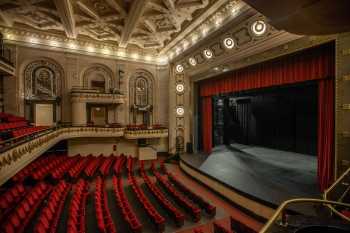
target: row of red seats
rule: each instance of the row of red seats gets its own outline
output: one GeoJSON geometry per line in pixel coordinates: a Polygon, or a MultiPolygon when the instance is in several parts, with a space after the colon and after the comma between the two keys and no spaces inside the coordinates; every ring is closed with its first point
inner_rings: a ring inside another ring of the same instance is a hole
{"type": "Polygon", "coordinates": [[[122,168],[124,167],[124,163],[126,162],[126,158],[123,154],[119,156],[116,161],[113,168],[114,172],[116,176],[120,177],[120,176],[122,172],[122,168]]]}
{"type": "Polygon", "coordinates": [[[214,233],[233,233],[232,230],[228,229],[227,229],[223,226],[220,224],[216,222],[215,221],[213,225],[214,227],[214,233]]]}
{"type": "Polygon", "coordinates": [[[7,191],[0,196],[0,221],[1,223],[1,219],[8,214],[17,203],[22,199],[25,194],[26,190],[25,187],[21,184],[16,184],[16,185],[7,190],[7,191]]]}
{"type": "Polygon", "coordinates": [[[230,218],[230,223],[232,231],[236,233],[258,233],[255,230],[248,226],[236,220],[231,217],[230,218]]]}
{"type": "Polygon", "coordinates": [[[28,165],[20,171],[13,177],[12,178],[13,181],[18,182],[22,182],[28,177],[37,169],[44,166],[52,162],[50,161],[56,157],[53,155],[48,155],[50,156],[41,157],[36,160],[28,165]]]}
{"type": "Polygon", "coordinates": [[[62,179],[63,175],[67,173],[69,169],[75,165],[75,164],[79,162],[80,158],[78,157],[67,157],[65,161],[64,161],[55,168],[51,173],[52,178],[58,180],[62,179]]]}
{"type": "MultiPolygon", "coordinates": [[[[93,177],[93,176],[98,168],[100,163],[101,163],[102,160],[103,162],[103,156],[101,155],[97,157],[93,157],[93,159],[91,159],[86,167],[85,166],[84,173],[85,175],[90,178],[93,177]]],[[[91,156],[93,155],[88,155],[91,156]]]]}
{"type": "Polygon", "coordinates": [[[60,164],[66,160],[66,156],[56,156],[49,160],[49,163],[45,164],[42,166],[37,168],[37,170],[33,171],[31,175],[31,177],[35,180],[43,180],[46,176],[50,174],[52,170],[59,166],[60,164]]]}
{"type": "Polygon", "coordinates": [[[20,121],[18,122],[14,122],[4,123],[0,123],[0,131],[3,131],[11,129],[26,127],[28,126],[28,123],[25,121],[20,121]]]}
{"type": "Polygon", "coordinates": [[[109,210],[108,205],[107,194],[105,190],[105,186],[104,182],[100,176],[98,176],[95,184],[96,186],[94,198],[95,198],[95,210],[97,222],[97,225],[99,233],[117,233],[116,228],[113,222],[113,220],[109,210]]]}
{"type": "Polygon", "coordinates": [[[156,177],[157,179],[163,186],[172,197],[182,206],[192,215],[195,222],[196,222],[200,221],[201,215],[201,209],[198,208],[193,202],[188,199],[174,188],[172,184],[159,174],[156,170],[154,166],[154,162],[152,165],[151,169],[153,173],[156,177]]]}
{"type": "Polygon", "coordinates": [[[48,128],[49,127],[43,126],[34,126],[32,127],[28,127],[17,129],[12,131],[12,136],[15,138],[26,136],[32,134],[36,132],[38,132],[48,128]]]}
{"type": "Polygon", "coordinates": [[[161,215],[158,212],[145,195],[139,186],[132,172],[133,164],[133,160],[130,156],[128,159],[128,180],[138,200],[143,207],[143,208],[146,212],[152,221],[155,225],[157,229],[157,232],[163,232],[165,229],[165,218],[161,215]]]}
{"type": "Polygon", "coordinates": [[[201,228],[197,228],[193,230],[193,233],[204,233],[204,232],[201,228]]]}
{"type": "Polygon", "coordinates": [[[93,158],[94,157],[82,157],[79,155],[74,156],[79,158],[79,161],[68,170],[68,174],[71,178],[75,179],[78,178],[83,171],[93,158]]]}
{"type": "Polygon", "coordinates": [[[72,186],[64,181],[60,181],[53,189],[49,197],[45,206],[43,207],[34,227],[34,233],[56,233],[58,224],[62,210],[63,210],[65,201],[68,194],[72,186]]]}
{"type": "Polygon", "coordinates": [[[192,201],[196,203],[206,211],[206,213],[207,213],[212,216],[215,216],[216,212],[216,207],[212,205],[197,194],[192,191],[188,188],[182,183],[177,179],[176,179],[174,175],[168,172],[168,177],[171,182],[184,194],[192,200],[192,201]]]}
{"type": "Polygon", "coordinates": [[[26,228],[29,222],[32,218],[39,205],[40,205],[50,191],[52,187],[44,183],[38,183],[24,198],[12,212],[8,216],[3,227],[3,233],[23,233],[26,228]]]}
{"type": "Polygon", "coordinates": [[[99,171],[102,176],[107,176],[109,173],[111,167],[115,160],[115,157],[112,155],[108,156],[110,157],[106,157],[106,159],[102,162],[100,166],[99,171]]]}
{"type": "Polygon", "coordinates": [[[25,121],[25,118],[23,117],[13,115],[8,113],[2,112],[0,112],[0,118],[1,122],[12,122],[25,121]]]}
{"type": "Polygon", "coordinates": [[[150,191],[156,198],[160,203],[174,219],[177,226],[183,226],[185,217],[183,213],[182,213],[175,207],[173,205],[163,194],[156,185],[155,186],[147,175],[144,169],[144,161],[141,161],[140,169],[140,173],[150,191]]]}
{"type": "Polygon", "coordinates": [[[118,176],[113,176],[113,184],[114,192],[116,199],[118,207],[121,209],[122,215],[124,219],[128,224],[130,230],[134,233],[138,233],[142,232],[142,225],[140,221],[137,217],[128,200],[124,192],[123,183],[123,179],[116,177],[118,176]]]}
{"type": "Polygon", "coordinates": [[[85,218],[86,212],[86,204],[87,198],[89,193],[88,192],[89,186],[87,182],[82,179],[79,179],[77,183],[74,186],[74,192],[72,197],[71,200],[69,208],[67,224],[67,233],[85,233],[86,231],[86,222],[85,218]]]}

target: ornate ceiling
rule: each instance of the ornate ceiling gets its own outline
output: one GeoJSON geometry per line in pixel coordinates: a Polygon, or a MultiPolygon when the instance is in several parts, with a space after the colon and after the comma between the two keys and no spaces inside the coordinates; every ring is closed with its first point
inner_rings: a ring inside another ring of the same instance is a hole
{"type": "Polygon", "coordinates": [[[0,3],[0,25],[10,28],[36,29],[60,35],[65,35],[69,38],[73,39],[80,38],[90,38],[94,40],[112,43],[122,48],[129,46],[135,45],[143,49],[155,49],[159,51],[178,37],[181,31],[192,25],[190,24],[210,10],[211,14],[213,6],[219,2],[222,4],[229,2],[228,0],[120,0],[2,0],[0,3]]]}

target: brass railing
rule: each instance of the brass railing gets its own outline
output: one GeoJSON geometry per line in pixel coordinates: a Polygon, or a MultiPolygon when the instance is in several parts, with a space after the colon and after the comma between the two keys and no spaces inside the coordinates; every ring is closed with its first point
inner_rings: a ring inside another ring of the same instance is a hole
{"type": "MultiPolygon", "coordinates": [[[[277,225],[280,226],[288,226],[288,223],[286,217],[284,216],[287,210],[285,209],[289,206],[293,204],[301,204],[299,203],[308,204],[321,204],[327,206],[331,205],[332,206],[338,206],[343,207],[350,208],[350,204],[333,201],[325,200],[321,199],[303,198],[296,198],[298,199],[294,199],[288,200],[282,203],[279,207],[274,214],[260,231],[260,233],[270,233],[272,228],[277,225]],[[279,222],[278,224],[278,220],[280,220],[279,222]]],[[[338,216],[346,220],[349,221],[348,219],[344,218],[343,217],[343,215],[339,215],[336,213],[338,216]]]]}

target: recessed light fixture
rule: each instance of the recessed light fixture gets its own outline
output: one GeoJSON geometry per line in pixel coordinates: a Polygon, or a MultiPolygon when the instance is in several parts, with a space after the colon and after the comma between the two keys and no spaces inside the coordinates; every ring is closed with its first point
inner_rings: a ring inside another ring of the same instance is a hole
{"type": "Polygon", "coordinates": [[[184,67],[180,64],[179,63],[176,67],[176,71],[179,73],[182,73],[184,71],[184,67]]]}
{"type": "Polygon", "coordinates": [[[212,58],[213,54],[211,50],[209,49],[205,49],[203,52],[203,53],[207,59],[208,59],[212,58]]]}
{"type": "Polygon", "coordinates": [[[69,44],[68,42],[68,47],[72,49],[76,49],[77,47],[76,43],[72,42],[70,42],[69,44]]]}
{"type": "Polygon", "coordinates": [[[189,61],[190,65],[195,66],[196,66],[197,62],[195,58],[191,57],[190,59],[189,57],[189,61]]]}
{"type": "Polygon", "coordinates": [[[223,42],[224,46],[228,49],[232,49],[235,45],[235,43],[233,39],[229,37],[228,37],[224,39],[223,42]]]}
{"type": "Polygon", "coordinates": [[[219,71],[219,67],[214,67],[213,70],[215,71],[219,71]]]}
{"type": "Polygon", "coordinates": [[[183,116],[184,114],[184,108],[182,107],[177,107],[176,110],[176,114],[179,116],[183,116]]]}
{"type": "Polygon", "coordinates": [[[179,93],[183,93],[184,91],[184,85],[182,84],[177,84],[176,87],[176,91],[179,93]]]}
{"type": "Polygon", "coordinates": [[[251,30],[255,35],[259,36],[263,35],[266,31],[267,27],[265,22],[261,20],[257,20],[259,21],[255,21],[251,26],[251,30]]]}

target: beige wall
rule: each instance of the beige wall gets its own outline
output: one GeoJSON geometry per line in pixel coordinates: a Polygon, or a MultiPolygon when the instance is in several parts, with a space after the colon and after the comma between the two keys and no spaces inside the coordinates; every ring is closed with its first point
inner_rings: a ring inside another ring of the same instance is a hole
{"type": "MultiPolygon", "coordinates": [[[[40,59],[49,59],[62,67],[64,74],[64,79],[62,85],[61,119],[65,122],[70,122],[72,116],[70,98],[69,94],[72,86],[83,86],[83,75],[84,71],[95,64],[101,64],[107,67],[113,74],[113,78],[112,82],[114,87],[118,87],[117,74],[119,67],[125,72],[124,77],[122,81],[120,90],[128,97],[129,78],[139,69],[143,69],[149,71],[155,79],[155,104],[154,109],[155,123],[168,125],[168,92],[167,85],[169,77],[168,66],[159,66],[151,64],[118,60],[109,58],[104,58],[79,54],[74,54],[63,52],[32,47],[26,47],[18,45],[12,45],[16,47],[16,77],[4,79],[4,103],[8,112],[19,115],[24,115],[24,68],[31,62],[40,59]]],[[[113,117],[113,123],[115,115],[115,122],[119,122],[125,124],[129,124],[129,105],[127,100],[125,104],[109,111],[109,116],[113,117]]]]}
{"type": "Polygon", "coordinates": [[[78,139],[74,139],[68,140],[68,155],[73,156],[79,154],[83,156],[86,156],[90,154],[97,156],[101,154],[105,156],[109,156],[111,154],[118,155],[122,154],[129,155],[136,157],[138,154],[138,149],[136,140],[127,140],[116,138],[80,138],[78,139]],[[112,150],[115,145],[116,147],[116,151],[112,150]]]}

